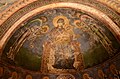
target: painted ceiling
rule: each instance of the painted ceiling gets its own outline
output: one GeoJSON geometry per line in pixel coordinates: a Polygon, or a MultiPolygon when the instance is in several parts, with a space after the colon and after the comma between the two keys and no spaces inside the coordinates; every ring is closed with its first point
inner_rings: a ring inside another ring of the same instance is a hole
{"type": "Polygon", "coordinates": [[[0,0],[0,58],[0,79],[120,79],[120,22],[120,1],[118,0],[44,0],[0,0]]]}

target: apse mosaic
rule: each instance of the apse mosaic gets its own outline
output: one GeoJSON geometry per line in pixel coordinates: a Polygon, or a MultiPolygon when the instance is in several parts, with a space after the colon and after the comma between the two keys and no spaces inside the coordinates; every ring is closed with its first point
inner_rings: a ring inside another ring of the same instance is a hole
{"type": "Polygon", "coordinates": [[[69,68],[70,72],[79,71],[83,70],[84,68],[88,68],[92,66],[94,66],[103,62],[110,57],[114,56],[115,54],[119,52],[120,45],[110,31],[106,28],[104,24],[100,23],[96,18],[92,18],[92,16],[90,16],[81,11],[78,11],[74,9],[62,8],[58,8],[56,9],[48,10],[41,13],[22,24],[21,25],[21,26],[14,34],[11,38],[7,45],[5,49],[9,49],[8,50],[4,50],[6,56],[5,61],[15,62],[13,63],[16,64],[16,65],[27,69],[40,71],[45,72],[66,72],[69,68]]]}
{"type": "MultiPolygon", "coordinates": [[[[2,59],[3,62],[7,62],[3,65],[9,65],[9,67],[13,69],[12,71],[13,71],[10,75],[10,79],[21,79],[20,74],[26,70],[26,73],[31,72],[28,74],[23,74],[24,79],[32,79],[33,76],[30,74],[32,73],[36,74],[35,79],[39,79],[37,77],[41,79],[79,79],[79,77],[83,77],[83,79],[92,79],[91,75],[89,75],[87,69],[94,67],[102,63],[103,63],[114,56],[120,52],[120,45],[118,41],[114,36],[110,30],[106,27],[106,25],[101,22],[97,19],[90,15],[82,11],[74,9],[66,8],[54,8],[56,9],[52,9],[41,12],[33,17],[27,20],[18,27],[21,27],[17,29],[11,37],[5,47],[3,52],[2,59]],[[38,75],[39,73],[43,74],[47,74],[49,73],[49,75],[43,76],[38,75]],[[14,69],[14,68],[21,71],[19,73],[14,71],[14,69]],[[55,75],[51,76],[50,74],[58,74],[62,74],[60,75],[55,75]],[[67,73],[69,72],[71,74],[64,74],[62,73],[67,73]],[[82,72],[84,71],[85,73],[82,72]]],[[[103,70],[102,72],[99,67],[97,71],[96,68],[92,70],[89,73],[96,71],[101,79],[107,78],[103,70]]],[[[110,66],[109,72],[110,71],[114,74],[116,74],[116,78],[120,73],[120,71],[118,71],[114,65],[110,66]]],[[[4,70],[5,69],[9,71],[10,70],[6,68],[0,67],[1,75],[4,70]]],[[[104,66],[108,68],[108,65],[104,66]]]]}

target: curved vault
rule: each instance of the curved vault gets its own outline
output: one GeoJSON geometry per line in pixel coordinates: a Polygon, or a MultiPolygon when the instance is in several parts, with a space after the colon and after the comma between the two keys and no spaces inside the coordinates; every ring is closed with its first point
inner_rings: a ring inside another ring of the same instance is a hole
{"type": "Polygon", "coordinates": [[[11,2],[9,8],[7,4],[3,4],[1,11],[0,18],[0,55],[1,53],[0,62],[0,78],[10,78],[16,77],[16,79],[21,79],[25,78],[26,79],[30,78],[37,79],[64,79],[81,79],[92,78],[96,79],[103,78],[110,78],[119,77],[120,67],[118,63],[120,63],[119,55],[120,49],[120,26],[119,5],[118,7],[119,1],[105,0],[107,1],[101,0],[96,1],[92,0],[69,0],[65,1],[55,0],[48,1],[30,0],[18,0],[20,1],[11,2]]]}

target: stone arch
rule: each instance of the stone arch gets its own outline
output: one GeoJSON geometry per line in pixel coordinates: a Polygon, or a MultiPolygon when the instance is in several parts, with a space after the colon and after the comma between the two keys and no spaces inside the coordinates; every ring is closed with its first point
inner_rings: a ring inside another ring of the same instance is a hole
{"type": "Polygon", "coordinates": [[[92,7],[86,5],[75,3],[62,2],[60,3],[55,3],[47,5],[40,7],[37,8],[27,13],[15,22],[4,35],[1,39],[0,42],[0,49],[2,54],[2,50],[3,50],[5,45],[8,40],[8,39],[15,30],[20,27],[19,25],[27,19],[30,18],[30,17],[35,15],[36,14],[40,13],[42,11],[54,8],[60,8],[65,7],[78,9],[90,14],[94,16],[101,21],[106,24],[107,27],[113,34],[118,40],[119,42],[120,40],[120,29],[107,15],[100,11],[92,7]]]}

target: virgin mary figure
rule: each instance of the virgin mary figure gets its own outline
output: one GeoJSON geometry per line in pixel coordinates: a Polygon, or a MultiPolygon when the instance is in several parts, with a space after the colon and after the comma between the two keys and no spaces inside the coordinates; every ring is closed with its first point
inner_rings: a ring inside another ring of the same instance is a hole
{"type": "Polygon", "coordinates": [[[44,49],[47,50],[49,49],[49,51],[45,51],[42,53],[49,52],[48,60],[47,67],[48,65],[48,70],[57,69],[82,69],[83,67],[83,60],[82,55],[80,51],[80,45],[75,38],[75,35],[73,31],[73,27],[69,24],[69,19],[68,21],[67,17],[63,16],[58,16],[54,18],[53,21],[54,26],[55,26],[48,35],[48,37],[46,41],[45,42],[44,49]]]}

